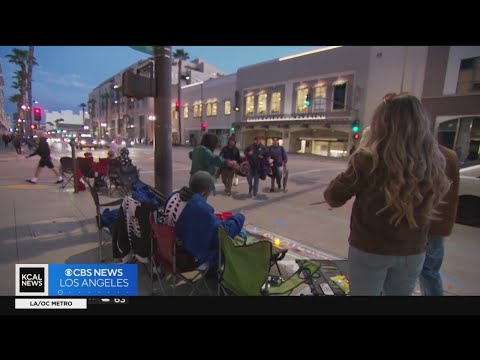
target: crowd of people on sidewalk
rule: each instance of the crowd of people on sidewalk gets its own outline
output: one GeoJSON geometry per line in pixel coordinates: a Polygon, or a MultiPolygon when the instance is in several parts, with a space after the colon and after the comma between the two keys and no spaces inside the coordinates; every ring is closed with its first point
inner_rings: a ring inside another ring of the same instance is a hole
{"type": "Polygon", "coordinates": [[[265,180],[267,176],[271,178],[271,182],[270,193],[275,192],[275,181],[279,190],[286,190],[285,186],[282,182],[283,174],[282,170],[288,161],[288,157],[284,148],[279,144],[279,138],[273,138],[273,144],[269,147],[264,146],[259,137],[254,137],[254,143],[246,147],[244,151],[244,156],[241,156],[234,137],[229,138],[227,145],[222,148],[219,155],[214,154],[218,141],[216,134],[207,133],[203,135],[200,145],[194,148],[189,155],[192,162],[190,173],[192,177],[197,171],[207,171],[213,178],[212,192],[215,196],[215,180],[221,177],[223,183],[225,188],[225,193],[228,197],[232,195],[232,188],[235,176],[246,176],[249,187],[249,196],[254,200],[258,193],[260,180],[265,180]]]}

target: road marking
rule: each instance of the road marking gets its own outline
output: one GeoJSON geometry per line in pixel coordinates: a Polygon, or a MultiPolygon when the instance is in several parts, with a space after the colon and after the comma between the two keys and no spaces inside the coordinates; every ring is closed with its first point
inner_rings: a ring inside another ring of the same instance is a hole
{"type": "Polygon", "coordinates": [[[1,190],[2,189],[19,190],[37,190],[51,188],[53,187],[48,185],[30,184],[13,184],[11,185],[0,185],[1,190]]]}

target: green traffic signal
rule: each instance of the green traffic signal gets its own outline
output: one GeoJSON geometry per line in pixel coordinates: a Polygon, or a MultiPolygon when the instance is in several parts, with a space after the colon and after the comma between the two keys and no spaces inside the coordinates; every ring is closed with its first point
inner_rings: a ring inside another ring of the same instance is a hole
{"type": "Polygon", "coordinates": [[[355,125],[352,127],[352,131],[355,133],[359,132],[359,126],[355,125]]]}
{"type": "Polygon", "coordinates": [[[233,126],[231,129],[231,132],[235,132],[235,128],[233,126]]]}

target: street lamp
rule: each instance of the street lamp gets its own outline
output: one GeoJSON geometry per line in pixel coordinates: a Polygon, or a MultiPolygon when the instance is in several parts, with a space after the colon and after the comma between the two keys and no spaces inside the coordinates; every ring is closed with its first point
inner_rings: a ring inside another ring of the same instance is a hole
{"type": "MultiPolygon", "coordinates": [[[[149,122],[150,120],[152,124],[151,129],[152,129],[151,134],[152,140],[154,143],[155,134],[154,127],[154,123],[156,119],[156,116],[154,115],[149,115],[148,118],[149,122]]],[[[148,139],[148,137],[146,138],[148,139]]],[[[148,142],[148,140],[146,141],[148,142]]]]}

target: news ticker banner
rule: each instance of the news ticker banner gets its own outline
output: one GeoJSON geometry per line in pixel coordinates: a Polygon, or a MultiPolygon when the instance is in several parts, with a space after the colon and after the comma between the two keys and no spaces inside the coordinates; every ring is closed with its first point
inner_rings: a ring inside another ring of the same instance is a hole
{"type": "Polygon", "coordinates": [[[15,278],[15,296],[34,296],[73,297],[87,296],[91,297],[98,296],[111,297],[134,296],[138,296],[138,269],[136,264],[16,264],[15,278]]]}

